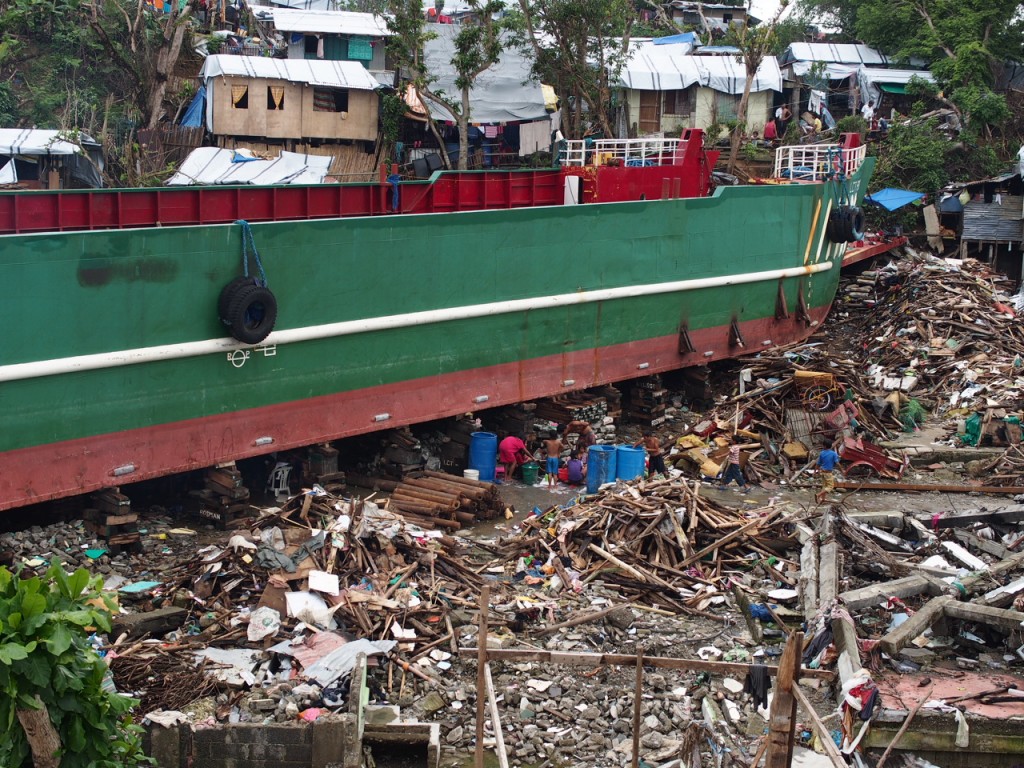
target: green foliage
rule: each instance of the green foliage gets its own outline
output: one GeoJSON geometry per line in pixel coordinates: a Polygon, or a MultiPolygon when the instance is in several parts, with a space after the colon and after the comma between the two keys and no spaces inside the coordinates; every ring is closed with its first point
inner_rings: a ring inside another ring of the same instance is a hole
{"type": "Polygon", "coordinates": [[[109,612],[116,609],[109,597],[100,592],[102,580],[81,569],[69,576],[58,563],[43,576],[24,580],[0,567],[0,723],[5,724],[6,737],[0,741],[0,765],[18,768],[30,761],[30,748],[16,715],[17,709],[36,708],[42,701],[62,741],[61,768],[116,768],[151,762],[141,751],[140,728],[131,724],[129,713],[136,701],[104,690],[103,683],[108,667],[87,641],[86,626],[110,632],[109,612]],[[107,608],[106,612],[88,603],[99,599],[107,608]]]}
{"type": "Polygon", "coordinates": [[[908,402],[903,405],[900,411],[900,418],[905,432],[912,432],[925,422],[927,415],[926,410],[916,398],[911,398],[908,402]]]}
{"type": "Polygon", "coordinates": [[[859,115],[849,115],[838,120],[836,126],[837,134],[850,133],[860,133],[862,136],[866,134],[869,128],[867,122],[859,115]]]}
{"type": "Polygon", "coordinates": [[[0,127],[13,127],[18,119],[18,104],[13,89],[9,83],[0,83],[0,127]]]}
{"type": "Polygon", "coordinates": [[[947,157],[951,151],[951,144],[938,128],[935,119],[907,126],[896,124],[889,130],[887,140],[879,146],[879,160],[872,186],[883,188],[889,186],[917,191],[933,195],[950,181],[947,157]]]}
{"type": "Polygon", "coordinates": [[[988,126],[999,126],[1006,122],[1011,116],[1011,112],[1005,97],[984,86],[969,85],[957,88],[950,93],[950,100],[960,108],[964,115],[968,126],[976,131],[981,130],[988,126]]]}
{"type": "Polygon", "coordinates": [[[501,34],[503,26],[500,20],[493,18],[505,8],[502,0],[470,0],[470,7],[474,15],[464,21],[454,41],[454,52],[452,64],[456,72],[455,85],[461,89],[469,89],[478,75],[499,61],[503,48],[501,34]]]}
{"type": "Polygon", "coordinates": [[[219,54],[223,46],[223,41],[221,38],[213,37],[208,40],[206,46],[208,55],[214,55],[219,54]]]}
{"type": "Polygon", "coordinates": [[[407,110],[406,104],[398,94],[389,93],[382,96],[380,102],[380,118],[384,140],[388,143],[393,144],[397,141],[400,134],[401,122],[407,110]]]}

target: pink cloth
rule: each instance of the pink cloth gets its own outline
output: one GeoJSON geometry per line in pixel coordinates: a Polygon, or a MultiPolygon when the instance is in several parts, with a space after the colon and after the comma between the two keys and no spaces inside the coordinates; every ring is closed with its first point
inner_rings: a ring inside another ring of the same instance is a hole
{"type": "Polygon", "coordinates": [[[499,458],[502,463],[511,463],[517,461],[518,456],[522,453],[526,453],[526,448],[525,444],[520,438],[513,436],[508,436],[501,441],[499,445],[499,458]]]}
{"type": "Polygon", "coordinates": [[[740,448],[736,445],[732,445],[729,450],[729,464],[740,465],[740,448]]]}

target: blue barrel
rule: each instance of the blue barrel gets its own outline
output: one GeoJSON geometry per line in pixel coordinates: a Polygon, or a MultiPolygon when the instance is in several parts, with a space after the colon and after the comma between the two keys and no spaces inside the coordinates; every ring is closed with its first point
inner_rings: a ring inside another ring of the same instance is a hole
{"type": "Polygon", "coordinates": [[[472,432],[469,453],[469,468],[477,470],[481,481],[491,482],[495,481],[495,475],[498,447],[497,435],[489,432],[472,432]]]}
{"type": "Polygon", "coordinates": [[[634,448],[630,446],[620,445],[616,447],[616,480],[631,480],[644,477],[646,453],[642,448],[634,448]]]}
{"type": "Polygon", "coordinates": [[[601,485],[614,481],[616,473],[616,451],[614,446],[600,445],[594,445],[589,448],[586,481],[588,493],[596,493],[601,485]]]}

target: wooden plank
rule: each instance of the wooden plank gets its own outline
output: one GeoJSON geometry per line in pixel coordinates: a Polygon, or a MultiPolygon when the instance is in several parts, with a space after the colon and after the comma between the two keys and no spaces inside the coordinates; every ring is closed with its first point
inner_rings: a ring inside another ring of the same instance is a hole
{"type": "Polygon", "coordinates": [[[497,704],[491,671],[489,663],[483,664],[486,688],[487,700],[495,736],[495,748],[500,768],[509,768],[509,763],[497,704]]]}
{"type": "Polygon", "coordinates": [[[488,633],[488,618],[490,591],[490,586],[486,583],[481,590],[479,605],[479,623],[477,656],[476,719],[475,768],[484,768],[484,753],[483,749],[484,731],[486,676],[486,668],[488,657],[487,639],[488,633]]]}
{"type": "Polygon", "coordinates": [[[768,721],[768,744],[765,761],[766,768],[790,768],[795,738],[797,700],[793,692],[798,682],[800,674],[800,661],[803,645],[803,632],[794,632],[789,637],[780,660],[778,673],[768,721]]]}
{"type": "Polygon", "coordinates": [[[825,754],[836,768],[848,768],[848,765],[836,746],[831,734],[819,717],[813,706],[798,685],[794,685],[792,691],[798,702],[810,719],[825,754]]]}
{"type": "Polygon", "coordinates": [[[956,600],[950,596],[942,596],[933,598],[907,620],[883,637],[879,642],[879,646],[883,651],[891,656],[896,656],[899,651],[944,615],[946,607],[956,600]]]}
{"type": "MultiPolygon", "coordinates": [[[[488,649],[487,656],[491,661],[524,662],[528,661],[575,666],[636,666],[636,655],[629,654],[579,653],[524,649],[488,649]]],[[[705,671],[710,673],[734,675],[746,675],[751,665],[744,663],[722,662],[713,662],[696,659],[650,656],[644,655],[643,660],[644,665],[650,667],[691,671],[705,671]]],[[[832,680],[836,677],[834,672],[827,670],[803,668],[800,673],[802,677],[832,680]]],[[[477,656],[478,648],[459,648],[459,656],[477,656]]],[[[768,666],[768,673],[772,676],[777,675],[778,667],[768,666]]]]}

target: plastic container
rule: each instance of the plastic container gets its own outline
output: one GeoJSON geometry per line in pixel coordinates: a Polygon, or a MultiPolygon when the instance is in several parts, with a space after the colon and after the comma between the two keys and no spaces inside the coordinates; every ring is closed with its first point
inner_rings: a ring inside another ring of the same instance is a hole
{"type": "Polygon", "coordinates": [[[644,477],[646,453],[643,449],[622,445],[616,447],[616,480],[631,480],[644,477]]]}
{"type": "Polygon", "coordinates": [[[523,482],[527,485],[532,485],[536,484],[538,479],[540,466],[534,462],[529,462],[522,465],[521,469],[523,482]]]}
{"type": "Polygon", "coordinates": [[[616,476],[616,450],[614,446],[602,445],[592,445],[588,451],[588,456],[586,482],[588,493],[596,493],[601,485],[614,481],[616,476]]]}
{"type": "Polygon", "coordinates": [[[463,477],[467,479],[475,480],[479,480],[480,474],[478,470],[474,469],[465,469],[463,472],[463,477]]]}
{"type": "Polygon", "coordinates": [[[484,432],[472,432],[469,453],[469,469],[476,470],[479,474],[478,480],[488,482],[493,482],[495,478],[495,469],[497,461],[498,442],[496,433],[484,432]]]}

